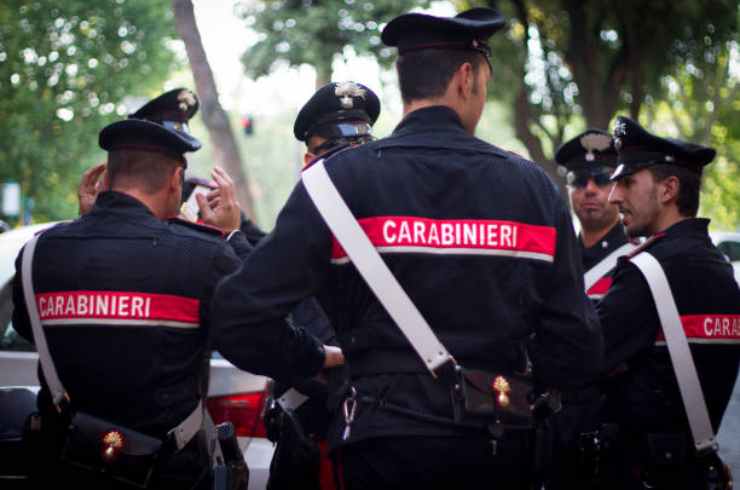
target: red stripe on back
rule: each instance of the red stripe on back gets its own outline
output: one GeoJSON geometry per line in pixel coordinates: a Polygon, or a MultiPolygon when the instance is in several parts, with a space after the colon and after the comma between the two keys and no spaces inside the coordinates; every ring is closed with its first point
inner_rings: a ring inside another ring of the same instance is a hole
{"type": "Polygon", "coordinates": [[[41,320],[82,319],[108,319],[155,320],[172,321],[188,323],[198,323],[200,303],[198,299],[174,295],[133,292],[107,291],[62,291],[58,292],[36,293],[36,299],[41,320]]]}
{"type": "MultiPolygon", "coordinates": [[[[393,248],[396,252],[407,248],[412,252],[418,252],[424,249],[437,250],[494,250],[514,252],[525,252],[554,257],[557,234],[555,227],[542,226],[503,220],[483,220],[463,219],[441,220],[409,216],[384,216],[365,218],[358,220],[361,227],[376,248],[393,248]]],[[[332,260],[348,256],[337,240],[333,237],[332,260]]]]}
{"type": "MultiPolygon", "coordinates": [[[[700,314],[698,315],[681,315],[681,321],[687,338],[692,339],[721,340],[740,340],[740,315],[714,314],[700,314]]],[[[664,341],[665,339],[663,332],[659,330],[657,336],[656,341],[664,341]]]]}

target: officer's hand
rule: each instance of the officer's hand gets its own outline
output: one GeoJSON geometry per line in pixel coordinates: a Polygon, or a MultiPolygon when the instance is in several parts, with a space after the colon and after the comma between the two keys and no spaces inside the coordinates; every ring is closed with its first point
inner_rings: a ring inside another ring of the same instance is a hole
{"type": "Polygon", "coordinates": [[[106,162],[88,168],[83,174],[78,189],[79,213],[81,215],[88,213],[92,208],[99,193],[102,189],[102,184],[106,169],[106,162]]]}
{"type": "Polygon", "coordinates": [[[234,230],[239,229],[241,222],[241,213],[239,205],[236,199],[233,181],[227,173],[219,167],[215,167],[212,172],[213,184],[216,188],[206,196],[200,195],[195,195],[200,209],[201,217],[204,223],[219,228],[223,233],[227,234],[234,230]]]}
{"type": "Polygon", "coordinates": [[[342,351],[339,347],[327,345],[324,345],[325,357],[323,368],[332,368],[340,366],[344,364],[345,360],[342,351]]]}

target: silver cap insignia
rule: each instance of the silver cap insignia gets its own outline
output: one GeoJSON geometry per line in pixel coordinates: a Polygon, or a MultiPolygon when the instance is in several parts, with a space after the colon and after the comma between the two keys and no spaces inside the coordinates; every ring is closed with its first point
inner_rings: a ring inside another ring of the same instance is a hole
{"type": "Polygon", "coordinates": [[[178,107],[181,111],[186,112],[188,111],[190,107],[194,106],[196,104],[196,100],[195,96],[191,91],[187,90],[182,90],[177,97],[178,103],[178,107]]]}
{"type": "Polygon", "coordinates": [[[367,91],[353,82],[343,82],[337,84],[335,88],[335,94],[340,100],[341,104],[344,109],[352,109],[354,106],[353,97],[358,97],[364,99],[367,91]]]}

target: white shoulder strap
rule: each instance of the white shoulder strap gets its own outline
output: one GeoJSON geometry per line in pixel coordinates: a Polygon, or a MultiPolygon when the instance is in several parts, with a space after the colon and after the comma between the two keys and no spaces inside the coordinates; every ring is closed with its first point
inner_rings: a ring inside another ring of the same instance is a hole
{"type": "Polygon", "coordinates": [[[36,244],[40,235],[36,235],[24,246],[21,269],[24,297],[35,344],[38,352],[43,374],[49,388],[53,402],[58,406],[67,397],[66,392],[59,378],[54,364],[51,358],[46,339],[40,320],[32,279],[32,267],[36,244]]]}
{"type": "Polygon", "coordinates": [[[585,291],[588,291],[597,281],[603,277],[616,266],[618,258],[627,254],[632,251],[635,247],[632,243],[628,242],[623,245],[612,252],[595,265],[584,274],[585,291]]]}
{"type": "MultiPolygon", "coordinates": [[[[21,269],[24,298],[32,330],[35,345],[38,352],[43,374],[49,388],[54,404],[58,407],[63,400],[69,398],[60,380],[49,350],[46,337],[40,319],[32,280],[33,260],[38,239],[42,235],[36,235],[24,246],[21,269]]],[[[204,414],[203,402],[199,401],[194,410],[177,426],[168,432],[173,436],[178,450],[183,448],[202,427],[204,414]]]]}
{"type": "Polygon", "coordinates": [[[698,377],[695,365],[671,289],[664,271],[657,259],[648,252],[642,252],[630,259],[632,263],[636,265],[646,279],[654,300],[686,412],[696,449],[700,451],[708,449],[717,449],[717,445],[711,424],[703,392],[698,377]]]}
{"type": "Polygon", "coordinates": [[[334,235],[346,252],[370,288],[409,341],[431,373],[435,376],[435,370],[450,361],[455,361],[434,333],[382,259],[362,229],[329,177],[322,158],[302,173],[302,179],[307,192],[334,235]]]}

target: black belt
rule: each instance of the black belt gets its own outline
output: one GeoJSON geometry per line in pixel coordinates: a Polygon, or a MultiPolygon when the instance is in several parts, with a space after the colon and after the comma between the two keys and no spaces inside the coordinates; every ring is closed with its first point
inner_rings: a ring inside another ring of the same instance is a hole
{"type": "MultiPolygon", "coordinates": [[[[355,378],[363,376],[389,374],[429,374],[428,370],[415,351],[399,350],[379,350],[375,349],[356,353],[344,353],[348,358],[348,363],[351,377],[355,378]]],[[[477,362],[467,361],[461,363],[467,368],[498,372],[513,372],[518,370],[509,365],[495,366],[488,362],[477,362]]]]}

